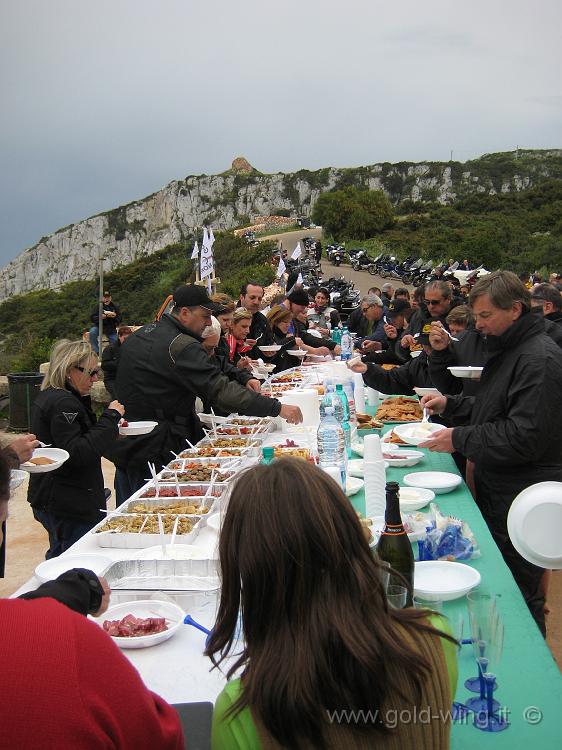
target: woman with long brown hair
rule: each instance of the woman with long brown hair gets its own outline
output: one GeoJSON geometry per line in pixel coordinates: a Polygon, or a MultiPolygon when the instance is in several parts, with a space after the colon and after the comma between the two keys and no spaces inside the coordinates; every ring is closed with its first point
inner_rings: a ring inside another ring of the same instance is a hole
{"type": "Polygon", "coordinates": [[[450,721],[449,712],[457,682],[456,643],[447,633],[446,621],[424,610],[388,608],[380,567],[372,555],[355,511],[336,483],[321,470],[299,459],[283,459],[245,471],[234,485],[222,527],[219,545],[222,588],[217,621],[206,650],[216,666],[230,655],[228,678],[241,669],[241,678],[229,682],[217,700],[213,722],[213,750],[288,748],[411,748],[417,750],[440,750],[449,746],[450,721]],[[240,614],[243,625],[243,650],[235,641],[240,614]],[[418,718],[425,708],[425,722],[418,718]]]}

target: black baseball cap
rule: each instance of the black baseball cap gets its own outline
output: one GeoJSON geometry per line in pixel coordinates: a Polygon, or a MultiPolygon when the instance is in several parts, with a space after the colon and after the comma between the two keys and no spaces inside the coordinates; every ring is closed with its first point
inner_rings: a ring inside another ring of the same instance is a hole
{"type": "Polygon", "coordinates": [[[290,294],[287,297],[288,300],[294,304],[300,305],[304,305],[308,306],[310,301],[307,293],[301,286],[292,290],[290,294]]]}
{"type": "Polygon", "coordinates": [[[408,301],[403,299],[397,299],[390,302],[387,308],[388,313],[389,317],[393,318],[403,314],[408,310],[412,308],[411,307],[408,301]]]}
{"type": "Polygon", "coordinates": [[[215,305],[210,299],[204,287],[192,284],[194,285],[183,285],[177,288],[173,295],[173,300],[176,306],[181,307],[195,307],[200,306],[205,308],[212,312],[215,305]]]}

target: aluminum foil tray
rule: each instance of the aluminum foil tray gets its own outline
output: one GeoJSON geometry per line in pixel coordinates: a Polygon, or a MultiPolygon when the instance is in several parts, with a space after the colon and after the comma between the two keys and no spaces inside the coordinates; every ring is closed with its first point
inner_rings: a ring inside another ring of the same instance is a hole
{"type": "Polygon", "coordinates": [[[220,585],[217,573],[217,560],[209,559],[170,560],[159,559],[157,560],[124,560],[113,563],[105,573],[105,577],[112,590],[151,591],[216,591],[220,585]]]}

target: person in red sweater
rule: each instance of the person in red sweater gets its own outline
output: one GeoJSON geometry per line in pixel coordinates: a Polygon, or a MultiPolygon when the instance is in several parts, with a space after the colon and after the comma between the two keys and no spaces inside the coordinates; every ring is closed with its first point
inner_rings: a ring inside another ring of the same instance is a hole
{"type": "MultiPolygon", "coordinates": [[[[91,571],[73,570],[18,599],[0,599],[0,663],[2,667],[2,699],[0,703],[0,750],[60,750],[68,748],[74,750],[183,750],[184,742],[178,713],[161,698],[147,689],[137,671],[102,629],[82,615],[89,612],[101,614],[107,606],[109,590],[91,571]],[[55,601],[53,595],[65,602],[55,601]]],[[[5,457],[0,454],[0,521],[7,515],[9,492],[9,469],[5,457]]]]}

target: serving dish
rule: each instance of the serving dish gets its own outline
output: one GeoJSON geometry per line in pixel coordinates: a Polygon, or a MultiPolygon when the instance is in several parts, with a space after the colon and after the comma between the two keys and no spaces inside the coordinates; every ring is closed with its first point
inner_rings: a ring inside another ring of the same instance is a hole
{"type": "Polygon", "coordinates": [[[415,487],[428,489],[432,490],[435,494],[445,494],[452,491],[461,484],[462,478],[458,475],[446,472],[423,472],[411,473],[404,476],[403,480],[404,484],[410,487],[415,487]]]}
{"type": "Polygon", "coordinates": [[[25,462],[20,465],[20,469],[30,473],[45,473],[53,471],[59,468],[71,457],[67,451],[62,449],[49,447],[50,448],[38,448],[33,451],[32,459],[36,459],[41,458],[50,459],[52,463],[39,465],[28,462],[25,462]]]}
{"type": "Polygon", "coordinates": [[[480,573],[475,569],[465,564],[452,561],[422,561],[415,562],[414,577],[414,594],[430,601],[447,601],[456,599],[465,595],[480,584],[481,578],[480,573]]]}

